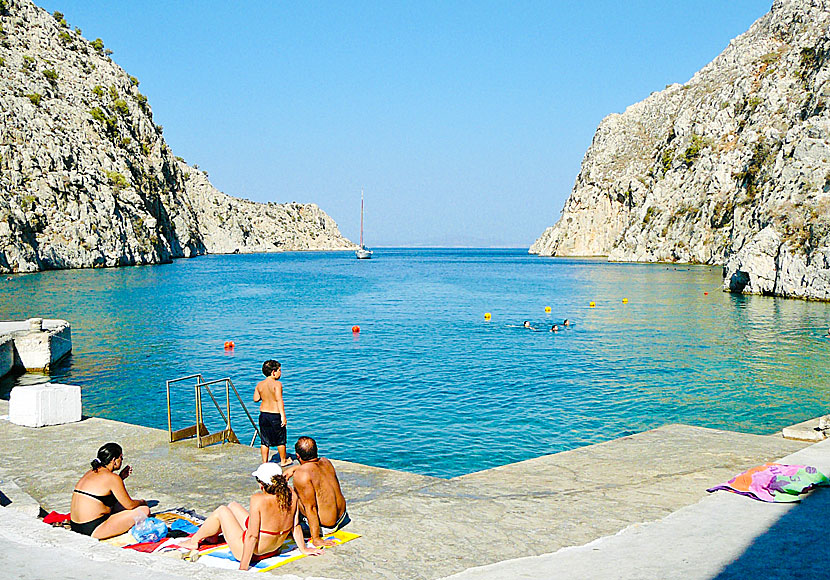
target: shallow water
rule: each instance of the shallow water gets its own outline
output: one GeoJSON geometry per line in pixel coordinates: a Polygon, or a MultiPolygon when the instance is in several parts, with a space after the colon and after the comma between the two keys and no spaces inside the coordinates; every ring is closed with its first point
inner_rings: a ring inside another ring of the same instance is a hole
{"type": "MultiPolygon", "coordinates": [[[[82,385],[84,413],[167,429],[165,380],[200,372],[208,380],[229,376],[248,403],[265,358],[282,361],[290,443],[306,433],[315,437],[326,456],[442,477],[449,477],[597,442],[675,422],[756,433],[767,433],[826,412],[830,380],[826,356],[830,341],[821,337],[830,325],[830,304],[760,297],[734,296],[720,292],[721,268],[609,263],[601,261],[540,258],[521,250],[377,249],[373,260],[356,261],[352,253],[296,253],[202,257],[159,266],[101,270],[60,271],[18,276],[0,286],[0,320],[38,316],[64,318],[72,323],[73,355],[50,379],[82,385]],[[567,317],[577,325],[553,335],[548,328],[567,317]],[[515,327],[529,319],[541,332],[515,327]],[[233,352],[223,350],[225,340],[236,342],[233,352]]],[[[173,428],[194,424],[192,386],[175,389],[173,428]]],[[[249,443],[254,432],[237,405],[231,415],[241,441],[249,443]]],[[[0,395],[7,397],[12,386],[46,379],[29,374],[0,382],[0,395]]],[[[215,410],[207,422],[212,431],[219,425],[215,410]]]]}

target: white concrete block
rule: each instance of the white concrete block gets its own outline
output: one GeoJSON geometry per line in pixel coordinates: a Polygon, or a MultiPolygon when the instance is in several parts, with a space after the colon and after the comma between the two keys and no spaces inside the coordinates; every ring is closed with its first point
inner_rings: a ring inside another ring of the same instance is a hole
{"type": "Polygon", "coordinates": [[[9,420],[18,425],[33,427],[39,427],[80,421],[82,412],[81,399],[81,390],[79,386],[60,384],[47,383],[42,385],[21,386],[13,388],[10,395],[9,412],[9,420]]]}
{"type": "Polygon", "coordinates": [[[14,336],[15,366],[24,368],[28,371],[43,372],[49,372],[52,365],[60,360],[71,352],[71,329],[69,324],[64,321],[57,321],[63,323],[50,326],[44,324],[44,331],[29,330],[15,331],[14,336]]]}

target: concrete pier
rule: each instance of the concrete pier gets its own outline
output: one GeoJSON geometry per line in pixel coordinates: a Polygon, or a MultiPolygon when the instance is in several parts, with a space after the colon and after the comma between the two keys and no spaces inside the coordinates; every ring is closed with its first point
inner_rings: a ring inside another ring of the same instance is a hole
{"type": "Polygon", "coordinates": [[[72,351],[71,332],[70,324],[66,320],[33,318],[23,321],[0,321],[0,377],[9,372],[14,368],[27,371],[48,373],[53,366],[67,356],[72,351]],[[11,368],[6,368],[4,356],[5,343],[11,338],[13,359],[11,368]]]}
{"type": "MultiPolygon", "coordinates": [[[[759,436],[673,424],[636,435],[446,480],[334,460],[353,520],[347,529],[363,536],[316,558],[305,558],[275,570],[276,574],[345,579],[438,579],[471,568],[517,558],[547,554],[569,546],[580,546],[638,524],[657,521],[708,496],[705,490],[750,467],[788,455],[808,445],[776,436],[759,436]]],[[[0,479],[8,478],[48,510],[68,511],[71,490],[100,445],[113,440],[124,446],[125,462],[135,467],[127,485],[133,497],[159,500],[158,509],[185,506],[206,514],[219,505],[235,499],[244,503],[255,490],[249,473],[259,463],[259,450],[239,445],[218,445],[198,450],[192,440],[169,445],[166,432],[92,417],[77,423],[32,430],[0,420],[0,438],[5,442],[0,461],[0,479]]],[[[14,533],[37,545],[39,533],[48,533],[51,546],[84,542],[73,557],[92,549],[96,561],[126,562],[123,552],[60,529],[21,527],[18,521],[14,533]]],[[[129,555],[130,564],[169,572],[169,577],[215,578],[201,564],[166,561],[162,556],[129,555]]],[[[7,413],[8,403],[0,401],[0,415],[7,413]]],[[[0,537],[6,518],[0,509],[0,537]]],[[[319,442],[325,455],[325,441],[319,442]]]]}

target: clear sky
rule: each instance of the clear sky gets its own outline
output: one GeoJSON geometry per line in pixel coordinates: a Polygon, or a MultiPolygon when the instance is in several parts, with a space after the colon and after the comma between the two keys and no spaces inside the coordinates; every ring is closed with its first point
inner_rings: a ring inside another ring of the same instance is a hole
{"type": "Polygon", "coordinates": [[[335,219],[344,235],[356,241],[359,235],[360,188],[366,188],[366,245],[528,246],[557,219],[574,183],[583,156],[601,119],[675,82],[684,83],[770,8],[771,0],[525,2],[393,1],[362,2],[39,0],[49,12],[58,10],[89,39],[102,38],[118,64],[138,79],[173,152],[208,171],[214,186],[229,194],[258,201],[315,202],[335,219]]]}

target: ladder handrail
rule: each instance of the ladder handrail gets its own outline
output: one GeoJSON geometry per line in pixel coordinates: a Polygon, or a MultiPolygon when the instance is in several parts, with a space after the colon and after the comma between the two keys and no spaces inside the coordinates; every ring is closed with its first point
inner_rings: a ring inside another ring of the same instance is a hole
{"type": "Polygon", "coordinates": [[[172,437],[172,426],[171,393],[170,388],[172,384],[197,378],[195,385],[196,421],[195,432],[198,447],[201,447],[203,416],[201,391],[204,386],[226,426],[226,431],[231,433],[230,394],[231,388],[254,430],[254,434],[250,446],[253,447],[257,437],[262,438],[257,425],[230,377],[205,382],[202,373],[198,373],[190,375],[166,381],[168,416],[168,430],[172,437]],[[225,383],[227,415],[223,411],[210,386],[221,383],[225,383]]]}
{"type": "Polygon", "coordinates": [[[256,439],[259,435],[261,441],[261,434],[255,422],[234,385],[232,381],[228,378],[229,383],[247,416],[250,422],[254,428],[255,433],[250,446],[253,447],[256,439]]]}

